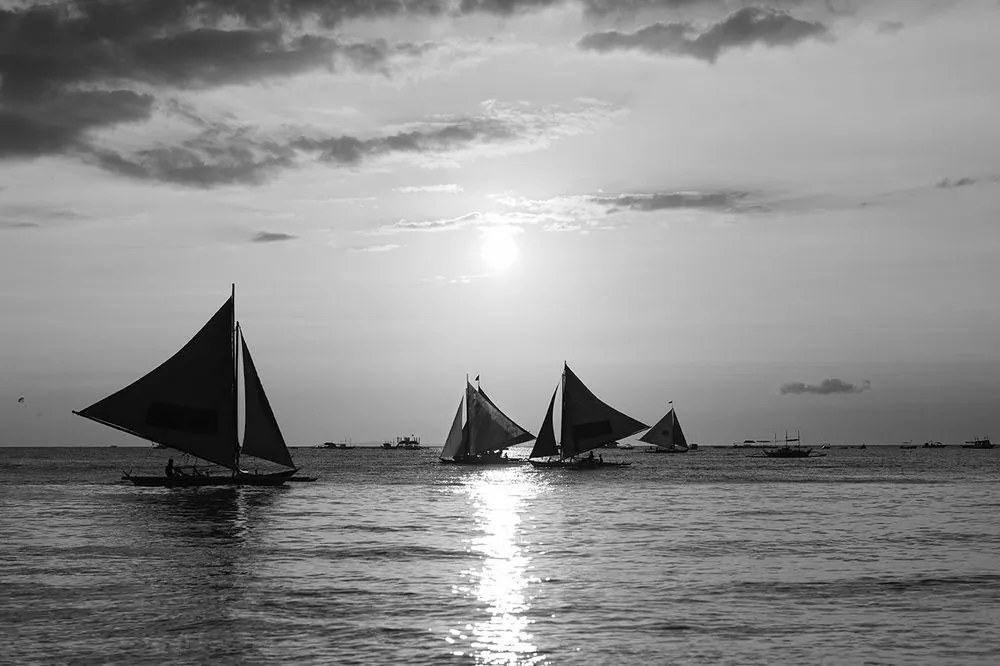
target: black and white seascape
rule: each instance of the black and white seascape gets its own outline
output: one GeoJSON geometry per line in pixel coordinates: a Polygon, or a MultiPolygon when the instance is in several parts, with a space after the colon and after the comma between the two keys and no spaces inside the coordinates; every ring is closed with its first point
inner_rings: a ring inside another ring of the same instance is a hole
{"type": "Polygon", "coordinates": [[[159,464],[164,452],[117,448],[8,449],[0,465],[0,548],[5,662],[23,664],[80,663],[132,664],[211,663],[605,664],[610,663],[747,664],[798,663],[991,664],[1000,657],[994,628],[1000,611],[1000,527],[995,519],[1000,455],[967,449],[831,448],[823,459],[775,460],[730,445],[672,457],[606,449],[601,455],[634,463],[616,470],[545,470],[522,464],[471,469],[437,463],[437,450],[295,450],[295,456],[321,480],[279,488],[138,488],[116,482],[120,467],[159,464]]]}
{"type": "Polygon", "coordinates": [[[996,0],[0,0],[0,664],[883,664],[1000,664],[1000,408],[1000,84],[1000,6],[996,0]]]}

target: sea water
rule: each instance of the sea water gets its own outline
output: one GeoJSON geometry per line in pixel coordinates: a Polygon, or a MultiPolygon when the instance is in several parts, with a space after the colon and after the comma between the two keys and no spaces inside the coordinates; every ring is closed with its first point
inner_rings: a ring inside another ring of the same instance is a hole
{"type": "Polygon", "coordinates": [[[828,449],[824,458],[768,460],[752,449],[710,448],[676,456],[604,450],[603,457],[632,461],[631,467],[596,470],[537,470],[528,465],[481,468],[438,464],[435,451],[293,449],[295,461],[320,480],[278,488],[137,488],[119,481],[122,469],[159,474],[170,452],[123,448],[0,448],[0,662],[15,664],[891,664],[1000,664],[1000,450],[934,449],[828,449]]]}

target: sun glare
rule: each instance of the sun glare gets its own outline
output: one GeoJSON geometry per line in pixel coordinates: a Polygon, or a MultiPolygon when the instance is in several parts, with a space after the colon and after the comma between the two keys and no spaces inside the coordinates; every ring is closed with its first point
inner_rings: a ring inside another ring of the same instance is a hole
{"type": "Polygon", "coordinates": [[[484,229],[484,236],[481,250],[483,259],[489,268],[495,271],[504,271],[516,262],[518,255],[518,248],[513,238],[513,231],[505,228],[484,229]]]}

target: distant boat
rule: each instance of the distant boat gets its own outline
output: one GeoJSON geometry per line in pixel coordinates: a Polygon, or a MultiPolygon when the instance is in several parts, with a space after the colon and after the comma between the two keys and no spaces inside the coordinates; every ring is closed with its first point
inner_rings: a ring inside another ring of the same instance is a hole
{"type": "Polygon", "coordinates": [[[263,389],[241,329],[235,319],[235,290],[233,294],[189,342],[161,365],[126,387],[75,414],[223,467],[231,471],[228,475],[201,474],[192,466],[192,474],[169,476],[139,476],[126,473],[123,478],[138,486],[280,485],[289,480],[316,480],[311,477],[290,478],[297,472],[263,389]],[[241,470],[241,453],[273,462],[290,469],[272,474],[255,474],[241,470]],[[238,437],[238,349],[241,343],[244,381],[244,433],[242,451],[238,437]]]}
{"type": "Polygon", "coordinates": [[[592,451],[611,441],[617,441],[650,427],[618,411],[597,398],[570,369],[565,363],[561,384],[561,420],[560,437],[556,439],[553,415],[556,397],[559,393],[560,387],[556,387],[546,413],[537,439],[529,457],[532,465],[539,468],[562,467],[580,469],[627,466],[632,463],[604,461],[599,457],[595,459],[592,451]],[[589,451],[587,458],[580,456],[589,451]]]}
{"type": "Polygon", "coordinates": [[[800,442],[800,436],[798,431],[795,438],[790,438],[786,432],[782,447],[764,448],[764,453],[766,457],[775,458],[794,458],[821,457],[827,454],[814,453],[811,448],[802,448],[800,442]],[[795,443],[794,447],[790,443],[795,443]]]}
{"type": "Polygon", "coordinates": [[[946,445],[938,441],[928,441],[923,444],[921,448],[944,448],[946,445]]]}
{"type": "Polygon", "coordinates": [[[977,437],[961,445],[962,448],[979,449],[992,449],[996,445],[993,445],[988,436],[986,437],[977,437]]]}
{"type": "Polygon", "coordinates": [[[648,453],[686,453],[689,448],[673,407],[671,406],[666,415],[638,440],[654,445],[644,449],[648,453]]]}
{"type": "Polygon", "coordinates": [[[918,445],[914,444],[913,444],[909,441],[905,441],[898,447],[901,449],[914,449],[918,448],[918,445]]]}
{"type": "Polygon", "coordinates": [[[410,436],[402,436],[387,440],[382,443],[381,448],[386,449],[393,449],[416,450],[424,448],[420,443],[420,438],[412,435],[410,436]]]}
{"type": "Polygon", "coordinates": [[[330,442],[326,442],[316,448],[325,449],[340,449],[338,450],[352,449],[356,448],[354,445],[350,444],[348,440],[338,443],[330,442]]]}
{"type": "Polygon", "coordinates": [[[501,411],[479,386],[473,387],[467,379],[465,395],[460,402],[439,458],[442,463],[474,465],[490,465],[520,463],[524,460],[510,460],[504,451],[512,446],[530,441],[535,437],[501,411]],[[463,411],[466,420],[463,426],[463,411]]]}

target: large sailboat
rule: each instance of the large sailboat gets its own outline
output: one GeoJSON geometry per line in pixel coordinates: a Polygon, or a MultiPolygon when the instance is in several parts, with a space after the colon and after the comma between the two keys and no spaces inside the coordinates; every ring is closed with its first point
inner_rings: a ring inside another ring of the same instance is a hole
{"type": "Polygon", "coordinates": [[[122,389],[84,409],[73,413],[230,470],[231,474],[198,474],[195,467],[190,474],[179,473],[169,476],[140,476],[126,473],[124,478],[139,486],[280,485],[294,476],[296,469],[261,383],[241,329],[235,319],[235,289],[232,295],[191,340],[175,354],[149,373],[122,389]],[[276,463],[288,469],[277,473],[257,474],[241,470],[241,453],[276,463]],[[244,432],[242,452],[238,438],[238,348],[242,342],[244,383],[244,432]]]}
{"type": "Polygon", "coordinates": [[[444,463],[483,465],[502,464],[517,462],[507,458],[504,450],[512,446],[532,440],[534,436],[503,413],[479,386],[473,387],[467,378],[465,395],[460,403],[439,459],[444,463]],[[463,426],[463,410],[465,414],[465,422],[463,426]]]}
{"type": "Polygon", "coordinates": [[[689,447],[671,402],[671,406],[666,415],[638,440],[652,445],[644,450],[649,453],[684,453],[688,451],[689,447]]]}
{"type": "Polygon", "coordinates": [[[553,393],[540,430],[529,458],[534,467],[559,467],[582,468],[609,466],[621,467],[631,463],[603,461],[602,457],[595,459],[592,451],[609,443],[629,436],[650,427],[614,409],[594,395],[565,363],[561,385],[561,423],[560,434],[557,439],[554,426],[554,410],[560,386],[553,393]],[[580,457],[589,451],[589,457],[580,457]]]}

